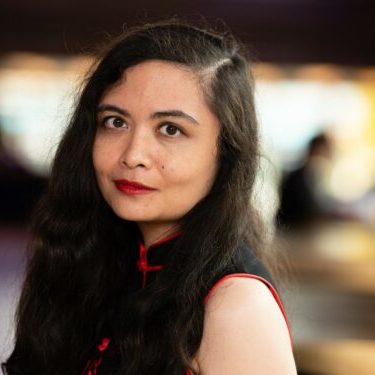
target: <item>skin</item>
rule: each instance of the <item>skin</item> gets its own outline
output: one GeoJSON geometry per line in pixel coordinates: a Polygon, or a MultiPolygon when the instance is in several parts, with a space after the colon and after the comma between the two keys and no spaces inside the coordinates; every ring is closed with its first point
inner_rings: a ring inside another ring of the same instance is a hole
{"type": "Polygon", "coordinates": [[[217,170],[217,143],[219,132],[219,122],[208,108],[195,74],[187,67],[167,62],[154,60],[139,64],[126,70],[120,82],[106,91],[101,99],[97,116],[98,128],[93,149],[93,161],[99,187],[106,201],[117,215],[124,219],[137,222],[147,246],[165,235],[178,229],[178,220],[207,194],[211,187],[217,170]],[[114,184],[114,179],[127,179],[156,189],[146,194],[136,195],[127,195],[119,191],[114,184]],[[187,115],[176,115],[176,111],[182,112],[187,115]],[[160,113],[174,110],[174,114],[160,113]]]}
{"type": "MultiPolygon", "coordinates": [[[[207,194],[213,183],[217,170],[217,146],[219,134],[219,121],[208,108],[195,74],[187,68],[176,64],[154,60],[129,68],[118,83],[105,92],[100,102],[97,118],[98,128],[93,149],[93,161],[99,187],[106,201],[119,217],[136,222],[141,230],[146,247],[165,235],[178,229],[179,219],[207,194]],[[128,179],[154,188],[150,193],[138,195],[127,195],[119,191],[114,184],[115,179],[128,179]],[[180,116],[182,112],[190,117],[180,116]],[[173,109],[174,113],[164,113],[173,109]]],[[[269,290],[258,280],[236,278],[225,280],[215,291],[206,304],[205,311],[203,336],[200,348],[192,363],[201,375],[235,374],[286,375],[296,374],[287,327],[279,307],[269,290]]]]}
{"type": "Polygon", "coordinates": [[[229,374],[240,375],[256,374],[261,375],[296,375],[297,373],[287,325],[280,308],[268,288],[259,280],[238,277],[225,280],[215,291],[208,301],[205,307],[205,313],[203,335],[200,347],[193,362],[194,368],[202,375],[225,375],[229,374]]]}

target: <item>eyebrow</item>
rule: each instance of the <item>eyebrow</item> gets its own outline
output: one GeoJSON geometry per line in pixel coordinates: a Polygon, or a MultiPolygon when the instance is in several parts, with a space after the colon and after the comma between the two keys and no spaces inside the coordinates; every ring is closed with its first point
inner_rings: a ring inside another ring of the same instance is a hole
{"type": "MultiPolygon", "coordinates": [[[[187,120],[195,124],[199,124],[197,120],[196,120],[191,116],[184,112],[180,110],[166,110],[164,111],[158,111],[153,113],[150,117],[152,119],[156,119],[166,117],[173,117],[182,118],[187,120]]],[[[129,112],[125,109],[117,107],[117,106],[105,104],[101,104],[103,105],[99,105],[97,111],[98,113],[108,111],[115,112],[120,114],[126,117],[131,117],[129,112]]]]}

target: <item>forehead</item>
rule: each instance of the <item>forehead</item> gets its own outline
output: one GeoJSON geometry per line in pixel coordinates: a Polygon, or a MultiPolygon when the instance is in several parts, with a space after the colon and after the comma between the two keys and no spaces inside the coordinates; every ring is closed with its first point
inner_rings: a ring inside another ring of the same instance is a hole
{"type": "Polygon", "coordinates": [[[151,100],[160,105],[166,104],[171,101],[176,105],[205,105],[205,99],[197,75],[192,69],[185,65],[157,60],[150,60],[136,65],[126,69],[118,82],[105,91],[102,100],[123,100],[130,101],[135,98],[139,101],[151,100]]]}
{"type": "Polygon", "coordinates": [[[150,78],[154,78],[160,75],[167,76],[172,80],[187,79],[195,81],[196,75],[191,68],[187,65],[168,61],[158,60],[148,60],[143,62],[136,65],[130,67],[126,69],[123,75],[123,79],[129,76],[137,77],[150,78]]]}

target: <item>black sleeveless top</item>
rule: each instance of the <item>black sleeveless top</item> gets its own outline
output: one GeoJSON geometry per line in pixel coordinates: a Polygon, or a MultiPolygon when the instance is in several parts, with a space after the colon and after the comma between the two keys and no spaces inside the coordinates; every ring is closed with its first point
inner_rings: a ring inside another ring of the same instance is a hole
{"type": "MultiPolygon", "coordinates": [[[[277,302],[289,326],[285,311],[282,304],[281,300],[272,284],[272,280],[268,271],[246,244],[242,243],[237,252],[230,265],[214,278],[212,285],[209,285],[207,289],[209,291],[205,299],[205,303],[210,296],[220,284],[221,282],[230,277],[245,277],[258,279],[267,285],[277,302]]],[[[139,245],[139,252],[134,260],[135,267],[132,268],[130,274],[130,285],[131,289],[136,290],[141,288],[148,284],[153,282],[157,274],[165,265],[178,233],[174,234],[159,241],[146,249],[142,243],[139,245]]],[[[120,365],[120,359],[118,354],[112,346],[109,338],[104,338],[101,342],[97,344],[96,348],[82,375],[108,375],[116,372],[120,365]]],[[[190,374],[188,370],[185,374],[190,374]]]]}

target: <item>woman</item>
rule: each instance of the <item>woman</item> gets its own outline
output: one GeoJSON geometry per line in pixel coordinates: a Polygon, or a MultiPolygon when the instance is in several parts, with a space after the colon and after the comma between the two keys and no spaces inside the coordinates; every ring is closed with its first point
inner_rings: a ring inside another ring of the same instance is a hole
{"type": "Polygon", "coordinates": [[[8,374],[212,374],[296,374],[287,325],[277,294],[269,282],[267,273],[259,259],[261,233],[251,201],[258,157],[258,133],[247,61],[237,42],[229,34],[221,35],[175,21],[167,21],[131,29],[112,43],[87,80],[71,122],[60,144],[53,165],[49,189],[35,216],[31,248],[33,252],[19,305],[15,349],[5,365],[8,374]]]}

